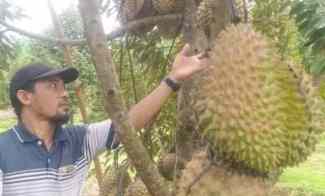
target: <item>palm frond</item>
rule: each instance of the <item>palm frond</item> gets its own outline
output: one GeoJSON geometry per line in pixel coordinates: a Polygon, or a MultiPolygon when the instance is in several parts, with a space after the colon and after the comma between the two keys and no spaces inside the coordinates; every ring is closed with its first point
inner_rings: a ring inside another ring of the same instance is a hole
{"type": "Polygon", "coordinates": [[[316,74],[321,74],[325,72],[325,58],[323,57],[325,54],[325,1],[321,0],[295,0],[291,11],[291,15],[294,16],[295,21],[299,31],[302,36],[302,44],[305,54],[306,52],[305,58],[313,58],[314,60],[309,59],[305,61],[310,64],[305,66],[311,73],[316,74]]]}

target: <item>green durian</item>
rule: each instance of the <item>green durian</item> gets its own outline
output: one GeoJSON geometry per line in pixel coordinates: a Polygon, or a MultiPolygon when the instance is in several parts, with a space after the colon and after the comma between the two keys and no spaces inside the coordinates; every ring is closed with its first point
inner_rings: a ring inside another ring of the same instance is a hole
{"type": "Polygon", "coordinates": [[[281,59],[273,45],[260,34],[256,32],[247,24],[228,26],[219,36],[211,53],[211,66],[203,72],[198,81],[199,88],[197,98],[193,106],[199,118],[200,133],[208,140],[213,151],[226,162],[233,163],[263,174],[289,166],[293,166],[306,159],[313,150],[318,137],[321,131],[313,128],[318,118],[312,117],[315,112],[311,109],[315,104],[314,100],[315,93],[301,93],[301,79],[296,77],[289,68],[287,63],[281,59]]]}

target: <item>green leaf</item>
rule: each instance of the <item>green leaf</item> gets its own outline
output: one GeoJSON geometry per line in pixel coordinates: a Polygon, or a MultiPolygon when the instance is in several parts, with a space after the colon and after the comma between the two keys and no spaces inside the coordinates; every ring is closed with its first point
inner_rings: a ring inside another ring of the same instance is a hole
{"type": "Polygon", "coordinates": [[[308,38],[306,45],[307,43],[307,47],[308,45],[317,44],[325,45],[325,43],[323,39],[322,39],[325,35],[325,26],[324,28],[316,30],[309,35],[307,35],[307,39],[308,38]]]}
{"type": "Polygon", "coordinates": [[[299,1],[298,1],[294,2],[294,3],[290,12],[291,15],[296,15],[294,14],[300,13],[305,9],[304,4],[299,1]]]}
{"type": "Polygon", "coordinates": [[[324,17],[316,16],[308,20],[304,20],[306,21],[307,21],[307,22],[303,28],[305,29],[305,32],[304,33],[307,37],[312,35],[313,33],[317,31],[321,28],[325,26],[325,24],[324,17]]]}
{"type": "Polygon", "coordinates": [[[310,72],[315,75],[319,75],[323,73],[325,69],[325,62],[323,63],[315,64],[310,66],[310,72]]]}
{"type": "Polygon", "coordinates": [[[312,51],[314,51],[316,53],[320,53],[324,54],[324,52],[323,52],[325,48],[325,35],[322,37],[321,37],[315,41],[313,45],[311,45],[312,51]]]}

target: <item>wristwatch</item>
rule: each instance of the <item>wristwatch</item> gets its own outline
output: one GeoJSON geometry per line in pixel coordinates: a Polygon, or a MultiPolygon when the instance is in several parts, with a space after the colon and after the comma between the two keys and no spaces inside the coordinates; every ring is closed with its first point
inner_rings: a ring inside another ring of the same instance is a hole
{"type": "Polygon", "coordinates": [[[171,88],[174,92],[176,92],[180,89],[181,85],[179,83],[172,79],[168,77],[167,77],[163,80],[167,85],[167,86],[171,88]]]}

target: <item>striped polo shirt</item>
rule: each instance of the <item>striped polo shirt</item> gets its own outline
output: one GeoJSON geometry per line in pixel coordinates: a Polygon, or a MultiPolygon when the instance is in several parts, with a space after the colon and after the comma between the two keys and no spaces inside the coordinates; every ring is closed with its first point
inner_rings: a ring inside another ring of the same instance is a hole
{"type": "Polygon", "coordinates": [[[88,168],[92,160],[96,154],[108,148],[113,149],[119,144],[115,138],[114,129],[110,120],[105,121],[88,125],[60,127],[55,130],[54,142],[50,151],[47,151],[42,141],[32,134],[21,124],[19,124],[0,136],[0,196],[77,196],[81,195],[81,189],[87,175],[88,168]]]}

